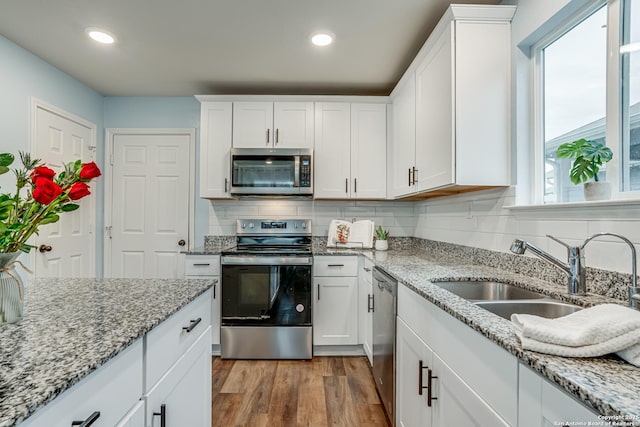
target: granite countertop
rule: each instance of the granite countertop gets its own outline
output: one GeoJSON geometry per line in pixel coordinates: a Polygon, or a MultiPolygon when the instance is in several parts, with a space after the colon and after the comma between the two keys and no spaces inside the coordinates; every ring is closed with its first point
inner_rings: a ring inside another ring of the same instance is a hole
{"type": "Polygon", "coordinates": [[[0,325],[0,426],[14,426],[95,370],[157,325],[211,287],[212,283],[208,280],[131,279],[35,279],[25,283],[25,317],[18,323],[0,325]]]}
{"type": "MultiPolygon", "coordinates": [[[[523,350],[516,336],[514,327],[511,322],[487,311],[433,284],[435,282],[456,279],[498,280],[543,293],[578,305],[589,306],[604,303],[624,304],[623,301],[593,294],[581,297],[566,295],[566,288],[546,281],[512,273],[495,267],[461,263],[460,259],[423,250],[407,249],[384,252],[364,251],[363,255],[371,258],[375,264],[425,298],[505,349],[527,365],[564,389],[602,415],[612,416],[621,415],[640,421],[640,406],[637,401],[640,394],[640,369],[612,355],[595,358],[569,358],[554,356],[523,350]]],[[[318,249],[313,252],[318,255],[345,254],[355,253],[333,249],[318,249]]]]}

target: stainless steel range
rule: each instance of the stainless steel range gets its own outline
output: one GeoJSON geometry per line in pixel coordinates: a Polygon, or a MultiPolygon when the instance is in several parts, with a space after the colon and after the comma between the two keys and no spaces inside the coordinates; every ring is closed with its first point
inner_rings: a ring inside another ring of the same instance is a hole
{"type": "Polygon", "coordinates": [[[236,246],[222,252],[221,319],[221,357],[231,359],[312,359],[312,324],[311,297],[313,257],[311,251],[311,220],[292,219],[287,220],[245,219],[237,221],[236,246]]]}

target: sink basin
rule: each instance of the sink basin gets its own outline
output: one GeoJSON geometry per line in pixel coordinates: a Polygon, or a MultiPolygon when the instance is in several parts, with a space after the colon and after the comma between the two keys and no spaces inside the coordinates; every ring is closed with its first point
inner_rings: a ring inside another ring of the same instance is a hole
{"type": "Polygon", "coordinates": [[[545,295],[535,292],[523,289],[509,284],[491,281],[449,281],[445,282],[436,282],[434,284],[454,294],[471,301],[494,301],[511,300],[536,299],[545,298],[545,295]]]}
{"type": "Polygon", "coordinates": [[[547,318],[556,318],[571,314],[582,309],[581,307],[559,301],[549,300],[530,300],[528,301],[479,301],[475,302],[476,305],[485,309],[499,316],[509,320],[512,314],[528,314],[535,315],[547,318]]]}

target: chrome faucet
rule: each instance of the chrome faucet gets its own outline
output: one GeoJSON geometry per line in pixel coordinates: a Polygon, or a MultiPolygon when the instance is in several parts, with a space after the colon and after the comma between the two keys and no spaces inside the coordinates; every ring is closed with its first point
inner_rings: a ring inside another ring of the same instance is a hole
{"type": "Polygon", "coordinates": [[[527,249],[544,260],[556,266],[565,272],[568,276],[568,293],[576,295],[586,295],[586,272],[583,266],[584,258],[581,252],[582,247],[571,246],[550,235],[546,236],[561,244],[567,248],[568,258],[568,262],[566,263],[558,259],[528,242],[519,239],[515,239],[510,249],[513,253],[520,254],[524,254],[527,249]]]}
{"type": "Polygon", "coordinates": [[[563,270],[568,276],[568,293],[576,295],[586,295],[586,270],[584,267],[584,257],[583,252],[586,245],[592,240],[597,237],[604,236],[610,236],[619,238],[630,246],[632,257],[632,284],[629,288],[629,305],[633,308],[638,309],[640,301],[640,290],[637,285],[637,264],[635,247],[631,241],[623,236],[614,233],[602,232],[593,235],[584,241],[582,245],[578,246],[571,246],[550,235],[548,237],[566,247],[568,255],[568,262],[566,263],[556,258],[548,253],[525,241],[520,239],[514,240],[510,249],[513,253],[522,254],[528,249],[536,255],[563,270]]]}

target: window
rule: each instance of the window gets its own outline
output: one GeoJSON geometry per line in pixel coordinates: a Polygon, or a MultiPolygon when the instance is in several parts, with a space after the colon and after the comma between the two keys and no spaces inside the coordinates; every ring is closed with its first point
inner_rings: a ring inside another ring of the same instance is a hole
{"type": "Polygon", "coordinates": [[[555,153],[559,145],[584,138],[607,145],[614,153],[614,159],[600,168],[599,179],[611,181],[617,193],[640,191],[640,2],[632,0],[622,0],[619,7],[612,7],[604,0],[598,0],[565,27],[534,47],[537,63],[538,80],[541,84],[538,96],[539,101],[538,142],[543,159],[539,177],[542,189],[540,197],[544,203],[574,202],[583,200],[582,187],[573,184],[568,177],[573,160],[557,158],[555,153]],[[608,46],[620,40],[620,57],[607,57],[608,46]],[[620,17],[613,20],[608,14],[615,14],[619,9],[620,17]],[[620,94],[606,93],[616,87],[620,94]],[[619,126],[614,132],[606,127],[619,126]]]}
{"type": "Polygon", "coordinates": [[[622,191],[640,191],[640,5],[638,1],[627,0],[623,2],[622,13],[622,45],[620,49],[621,61],[622,88],[621,92],[622,104],[622,169],[622,191]]]}
{"type": "MultiPolygon", "coordinates": [[[[543,79],[543,99],[544,104],[543,131],[545,166],[545,189],[544,202],[566,202],[583,200],[582,189],[572,184],[568,177],[572,161],[568,159],[557,159],[555,153],[559,145],[583,138],[604,142],[606,130],[605,124],[606,108],[606,54],[607,40],[606,25],[607,17],[604,5],[540,50],[543,79]]],[[[599,178],[605,178],[602,170],[599,178]]]]}

